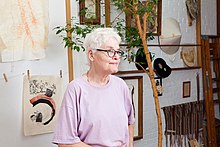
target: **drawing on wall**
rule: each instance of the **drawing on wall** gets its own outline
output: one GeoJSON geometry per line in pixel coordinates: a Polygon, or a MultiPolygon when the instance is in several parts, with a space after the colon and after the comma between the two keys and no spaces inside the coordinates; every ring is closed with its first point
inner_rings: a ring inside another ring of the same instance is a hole
{"type": "Polygon", "coordinates": [[[45,57],[45,50],[47,45],[48,35],[49,12],[48,7],[48,0],[39,0],[35,1],[25,0],[10,0],[6,1],[1,1],[0,7],[1,11],[0,16],[0,34],[1,42],[0,46],[5,46],[0,48],[0,62],[9,62],[21,60],[31,60],[40,59],[45,57]]]}
{"type": "Polygon", "coordinates": [[[81,0],[83,1],[79,1],[80,11],[80,23],[83,24],[100,24],[100,1],[98,0],[81,0]]]}
{"type": "Polygon", "coordinates": [[[156,86],[156,91],[157,89],[158,96],[162,96],[163,94],[164,88],[162,86],[162,77],[154,77],[156,86]]]}
{"type": "Polygon", "coordinates": [[[182,88],[183,86],[182,90],[183,89],[182,93],[183,91],[183,97],[182,95],[183,98],[190,97],[191,86],[191,82],[189,81],[184,81],[183,84],[182,88]]]}
{"type": "MultiPolygon", "coordinates": [[[[158,0],[158,1],[157,5],[151,5],[152,12],[150,12],[150,18],[149,16],[150,21],[147,21],[147,33],[152,33],[152,34],[157,36],[161,35],[161,24],[162,8],[162,0],[158,0]]],[[[129,10],[126,14],[126,26],[129,27],[137,27],[135,19],[136,18],[132,15],[134,14],[129,13],[129,10]]],[[[140,4],[138,4],[146,7],[146,5],[148,5],[147,7],[149,7],[150,6],[149,1],[150,0],[142,0],[140,4]]],[[[143,23],[142,19],[141,18],[141,23],[143,23]]]]}
{"type": "Polygon", "coordinates": [[[57,76],[31,76],[30,80],[29,81],[27,76],[25,76],[24,79],[23,101],[23,105],[24,127],[24,134],[25,136],[34,135],[38,134],[49,133],[53,131],[58,110],[59,107],[62,99],[62,95],[61,93],[62,89],[61,87],[62,85],[61,78],[57,76]]]}
{"type": "Polygon", "coordinates": [[[138,104],[135,104],[138,102],[134,102],[134,98],[137,96],[135,92],[135,85],[132,83],[131,83],[127,84],[127,85],[131,94],[132,102],[133,108],[134,110],[134,117],[136,117],[136,113],[135,112],[136,112],[136,108],[134,107],[138,104]]]}

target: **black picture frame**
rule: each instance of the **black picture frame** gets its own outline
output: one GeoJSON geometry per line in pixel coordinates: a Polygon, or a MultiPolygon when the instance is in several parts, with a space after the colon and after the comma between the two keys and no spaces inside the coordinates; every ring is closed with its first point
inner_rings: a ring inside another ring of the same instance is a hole
{"type": "Polygon", "coordinates": [[[185,98],[190,97],[191,91],[191,82],[189,81],[185,81],[183,82],[183,86],[182,91],[183,89],[182,97],[185,98]]]}

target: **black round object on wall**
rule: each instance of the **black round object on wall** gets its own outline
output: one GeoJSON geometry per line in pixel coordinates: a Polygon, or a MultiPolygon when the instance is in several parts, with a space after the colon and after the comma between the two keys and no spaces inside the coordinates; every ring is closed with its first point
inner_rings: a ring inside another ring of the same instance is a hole
{"type": "MultiPolygon", "coordinates": [[[[135,62],[139,63],[144,69],[148,68],[148,66],[145,53],[144,54],[144,49],[143,48],[139,48],[136,53],[135,62]]],[[[142,70],[142,68],[137,64],[135,64],[135,65],[138,70],[142,70]]],[[[151,62],[152,61],[152,57],[150,53],[151,62]]]]}
{"type": "Polygon", "coordinates": [[[164,78],[168,77],[171,73],[172,70],[166,63],[162,58],[158,58],[154,60],[154,69],[156,70],[156,74],[160,77],[164,78]]]}

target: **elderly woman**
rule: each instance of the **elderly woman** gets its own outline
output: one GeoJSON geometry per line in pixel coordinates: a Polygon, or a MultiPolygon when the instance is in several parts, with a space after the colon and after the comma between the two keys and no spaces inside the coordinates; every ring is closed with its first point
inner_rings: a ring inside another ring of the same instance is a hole
{"type": "Polygon", "coordinates": [[[123,50],[120,50],[119,44],[121,40],[120,36],[111,28],[98,28],[87,35],[84,42],[84,46],[86,49],[90,67],[86,73],[80,77],[72,81],[67,87],[61,107],[59,116],[53,139],[53,143],[58,144],[59,147],[133,147],[133,135],[134,111],[132,106],[131,95],[125,82],[122,79],[110,74],[118,72],[118,66],[120,62],[120,58],[123,54],[123,50]]]}

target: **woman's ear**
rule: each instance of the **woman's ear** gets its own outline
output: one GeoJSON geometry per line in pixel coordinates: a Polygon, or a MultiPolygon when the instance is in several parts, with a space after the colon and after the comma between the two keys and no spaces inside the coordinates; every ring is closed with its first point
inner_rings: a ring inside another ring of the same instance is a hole
{"type": "Polygon", "coordinates": [[[94,55],[92,50],[89,50],[88,53],[88,57],[90,61],[93,61],[94,59],[94,55]]]}

